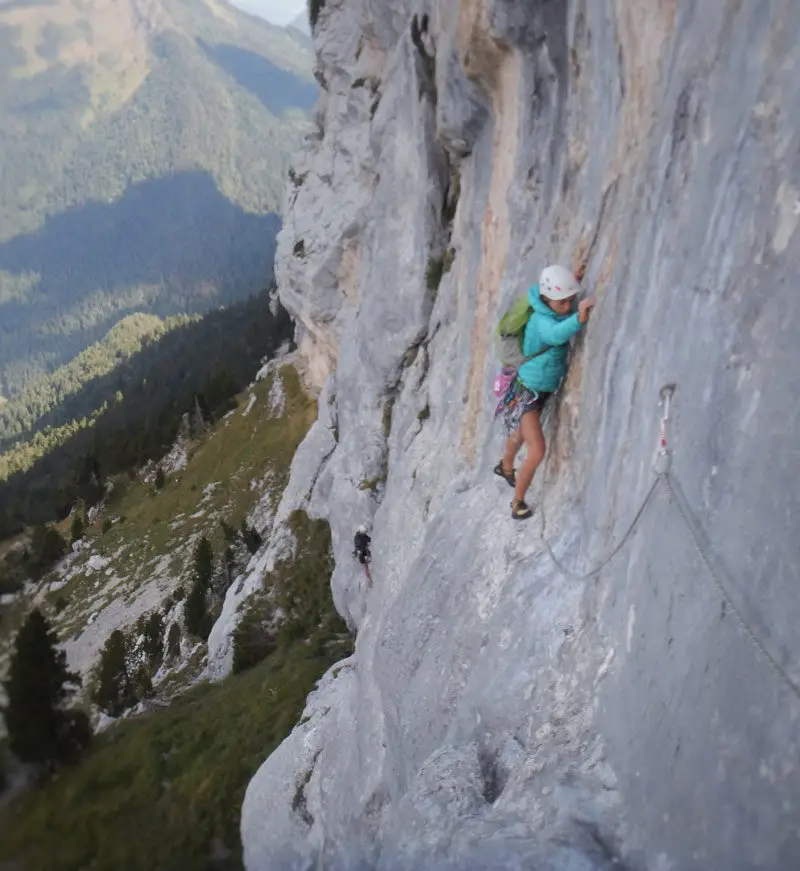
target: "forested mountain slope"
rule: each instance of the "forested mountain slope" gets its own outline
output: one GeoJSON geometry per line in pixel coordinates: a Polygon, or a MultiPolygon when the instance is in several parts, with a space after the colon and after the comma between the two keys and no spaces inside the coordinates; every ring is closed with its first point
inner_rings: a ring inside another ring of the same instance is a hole
{"type": "Polygon", "coordinates": [[[317,90],[310,73],[311,55],[284,31],[215,0],[105,0],[34,2],[0,2],[0,322],[0,395],[10,398],[34,378],[75,356],[129,313],[146,311],[160,316],[200,312],[255,292],[268,283],[288,160],[300,141],[317,90]]]}

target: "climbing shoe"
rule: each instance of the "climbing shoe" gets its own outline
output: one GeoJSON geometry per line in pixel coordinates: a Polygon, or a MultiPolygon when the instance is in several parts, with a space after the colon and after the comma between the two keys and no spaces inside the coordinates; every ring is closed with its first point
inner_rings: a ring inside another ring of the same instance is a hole
{"type": "Polygon", "coordinates": [[[514,470],[507,474],[503,468],[502,459],[493,470],[495,474],[502,478],[513,488],[516,484],[516,479],[514,470]]]}
{"type": "Polygon", "coordinates": [[[512,500],[511,505],[511,510],[512,518],[518,520],[530,518],[533,513],[532,509],[522,500],[512,500]]]}

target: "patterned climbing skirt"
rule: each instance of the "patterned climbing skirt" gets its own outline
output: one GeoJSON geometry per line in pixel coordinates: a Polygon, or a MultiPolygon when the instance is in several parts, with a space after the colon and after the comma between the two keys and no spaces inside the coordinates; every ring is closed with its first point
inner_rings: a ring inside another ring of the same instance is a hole
{"type": "Polygon", "coordinates": [[[515,379],[496,407],[495,416],[502,416],[507,435],[511,435],[520,428],[520,423],[524,414],[530,411],[543,409],[552,393],[539,392],[531,390],[524,386],[519,379],[515,379]]]}

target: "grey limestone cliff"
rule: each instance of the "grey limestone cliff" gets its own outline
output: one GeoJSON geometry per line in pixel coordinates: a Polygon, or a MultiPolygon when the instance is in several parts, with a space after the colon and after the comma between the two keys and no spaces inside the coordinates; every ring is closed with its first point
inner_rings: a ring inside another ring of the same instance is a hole
{"type": "Polygon", "coordinates": [[[299,354],[320,395],[320,416],[293,465],[289,500],[330,521],[335,549],[334,599],[357,635],[355,654],[328,674],[310,700],[302,722],[255,775],[243,805],[242,832],[248,871],[283,869],[682,869],[800,869],[800,671],[800,487],[800,303],[798,283],[800,252],[800,5],[792,0],[446,0],[326,0],[316,27],[317,74],[324,87],[310,138],[293,171],[276,264],[281,299],[297,319],[299,354]],[[497,367],[490,335],[502,309],[550,261],[573,264],[588,259],[587,288],[598,301],[589,327],[576,343],[569,375],[547,416],[548,460],[533,485],[534,520],[515,524],[509,516],[510,490],[491,472],[503,444],[489,387],[497,367]],[[609,564],[586,580],[576,581],[555,566],[541,532],[562,564],[585,574],[621,540],[651,484],[660,421],[659,388],[676,383],[669,428],[674,470],[690,510],[684,518],[665,486],[658,486],[638,526],[609,564]],[[374,529],[374,586],[368,590],[349,550],[358,521],[374,529]],[[737,612],[750,624],[763,650],[740,629],[737,612]],[[727,602],[708,568],[730,592],[727,602]],[[709,557],[700,558],[690,528],[709,557]]]}

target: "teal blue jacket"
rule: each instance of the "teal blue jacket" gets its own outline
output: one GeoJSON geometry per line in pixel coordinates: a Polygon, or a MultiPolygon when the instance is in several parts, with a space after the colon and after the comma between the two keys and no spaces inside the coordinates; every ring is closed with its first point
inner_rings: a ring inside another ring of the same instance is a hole
{"type": "Polygon", "coordinates": [[[522,351],[527,360],[518,370],[518,377],[525,387],[536,392],[555,392],[567,371],[568,342],[581,328],[577,312],[562,316],[557,315],[539,296],[539,285],[535,285],[528,291],[528,298],[533,310],[525,329],[522,351]]]}

